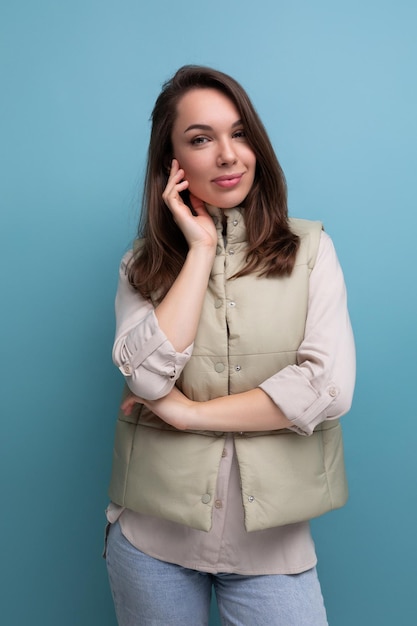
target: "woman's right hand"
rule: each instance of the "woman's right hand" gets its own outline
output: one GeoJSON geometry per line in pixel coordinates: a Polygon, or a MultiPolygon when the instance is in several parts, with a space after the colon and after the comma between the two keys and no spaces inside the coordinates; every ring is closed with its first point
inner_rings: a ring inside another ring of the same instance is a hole
{"type": "Polygon", "coordinates": [[[184,202],[180,193],[188,188],[189,182],[184,178],[185,172],[181,169],[177,160],[173,159],[167,184],[162,196],[165,203],[170,210],[176,223],[183,233],[190,248],[207,247],[215,249],[217,242],[217,232],[212,218],[207,211],[203,201],[195,196],[190,192],[190,198],[193,209],[196,214],[194,216],[190,209],[184,202]]]}

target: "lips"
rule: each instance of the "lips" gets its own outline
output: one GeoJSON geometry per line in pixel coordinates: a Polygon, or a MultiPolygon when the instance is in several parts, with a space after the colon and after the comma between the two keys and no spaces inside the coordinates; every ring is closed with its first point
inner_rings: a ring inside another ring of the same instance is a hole
{"type": "Polygon", "coordinates": [[[212,182],[221,187],[226,188],[230,188],[235,186],[239,183],[243,176],[243,173],[232,173],[234,174],[225,175],[215,178],[212,182]]]}

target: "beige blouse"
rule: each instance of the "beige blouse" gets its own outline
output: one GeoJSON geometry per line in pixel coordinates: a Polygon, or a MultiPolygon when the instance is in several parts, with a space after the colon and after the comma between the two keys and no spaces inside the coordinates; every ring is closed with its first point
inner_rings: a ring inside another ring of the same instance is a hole
{"type": "MultiPolygon", "coordinates": [[[[138,549],[153,557],[189,568],[210,573],[227,572],[247,575],[268,574],[293,574],[308,570],[316,564],[316,554],[308,522],[251,532],[245,531],[243,506],[241,498],[239,469],[234,451],[233,434],[226,437],[218,478],[211,531],[207,532],[194,529],[169,521],[131,511],[110,503],[106,511],[109,524],[119,521],[124,536],[138,549]]],[[[286,368],[260,385],[293,422],[296,430],[308,435],[317,424],[324,420],[340,417],[350,408],[355,378],[355,349],[347,307],[344,279],[331,239],[323,231],[315,266],[310,277],[309,305],[304,339],[299,349],[299,364],[286,368]],[[318,393],[323,392],[330,378],[335,383],[339,392],[318,415],[312,414],[311,399],[311,387],[318,393]],[[320,354],[320,358],[309,359],[309,354],[320,354]]],[[[192,350],[192,345],[184,353],[178,354],[159,328],[151,305],[129,286],[124,270],[126,257],[122,262],[116,303],[116,337],[112,358],[122,371],[127,351],[130,356],[152,338],[159,336],[158,347],[147,359],[143,359],[133,380],[146,380],[148,390],[154,379],[159,390],[171,380],[173,385],[192,350]]]]}

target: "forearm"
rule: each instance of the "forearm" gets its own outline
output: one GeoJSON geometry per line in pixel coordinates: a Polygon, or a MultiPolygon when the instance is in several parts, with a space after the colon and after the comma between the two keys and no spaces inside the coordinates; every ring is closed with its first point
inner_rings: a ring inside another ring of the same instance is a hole
{"type": "Polygon", "coordinates": [[[308,435],[325,419],[339,417],[347,412],[351,405],[355,380],[355,346],[348,312],[346,290],[342,271],[332,241],[326,234],[322,233],[320,246],[315,266],[311,274],[307,317],[304,337],[297,351],[297,363],[286,367],[261,383],[260,386],[284,412],[292,422],[293,427],[308,435]]]}
{"type": "Polygon", "coordinates": [[[123,403],[121,407],[125,415],[129,415],[137,402],[142,403],[163,420],[180,430],[202,430],[229,432],[250,432],[291,428],[292,424],[278,407],[265,392],[258,388],[245,392],[201,402],[191,400],[184,395],[178,388],[174,387],[168,395],[155,400],[149,400],[131,394],[123,403]]]}
{"type": "Polygon", "coordinates": [[[284,414],[265,392],[258,388],[238,394],[221,397],[205,402],[191,402],[189,413],[189,422],[185,427],[189,429],[237,432],[241,431],[246,432],[252,431],[275,430],[291,427],[291,423],[284,414]]]}
{"type": "Polygon", "coordinates": [[[190,248],[180,273],[162,302],[156,307],[155,312],[160,327],[177,351],[181,352],[193,342],[195,338],[214,257],[214,249],[210,247],[190,248]]]}

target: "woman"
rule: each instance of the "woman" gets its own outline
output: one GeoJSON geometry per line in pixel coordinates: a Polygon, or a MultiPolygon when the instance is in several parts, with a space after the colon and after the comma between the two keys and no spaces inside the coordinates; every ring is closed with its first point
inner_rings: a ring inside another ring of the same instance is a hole
{"type": "Polygon", "coordinates": [[[332,243],[318,222],[288,219],[285,179],[264,128],[243,88],[226,74],[205,67],[184,66],[165,85],[154,106],[140,238],[122,261],[116,304],[117,325],[113,356],[128,385],[117,426],[108,520],[107,564],[119,625],[207,625],[211,591],[213,585],[223,625],[320,626],[328,623],[315,567],[316,557],[308,520],[346,502],[340,427],[337,418],[349,410],[354,386],[354,348],[343,277],[332,243]]]}

